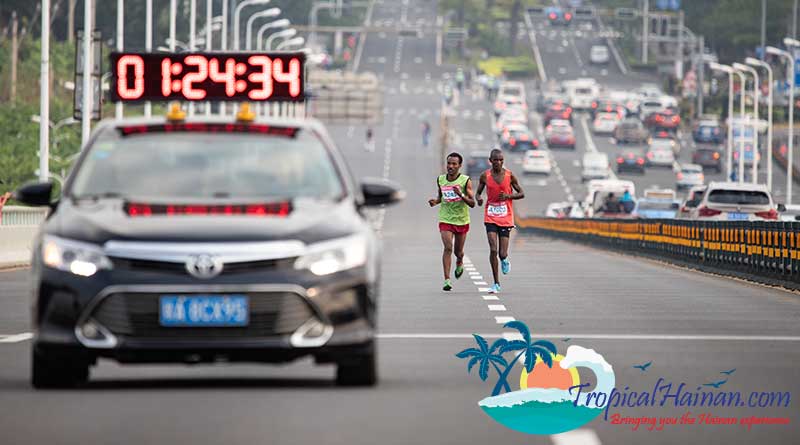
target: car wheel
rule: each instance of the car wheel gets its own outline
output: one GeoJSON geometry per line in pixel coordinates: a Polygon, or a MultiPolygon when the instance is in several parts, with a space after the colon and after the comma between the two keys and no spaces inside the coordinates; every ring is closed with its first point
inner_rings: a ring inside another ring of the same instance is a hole
{"type": "Polygon", "coordinates": [[[377,374],[377,363],[374,345],[367,354],[354,357],[337,365],[336,384],[340,386],[372,386],[376,384],[378,379],[377,374]]]}
{"type": "Polygon", "coordinates": [[[31,382],[34,387],[39,389],[54,388],[67,388],[76,386],[87,382],[89,378],[89,364],[85,362],[66,359],[62,357],[57,360],[42,353],[37,351],[35,347],[32,353],[32,359],[31,382]]]}

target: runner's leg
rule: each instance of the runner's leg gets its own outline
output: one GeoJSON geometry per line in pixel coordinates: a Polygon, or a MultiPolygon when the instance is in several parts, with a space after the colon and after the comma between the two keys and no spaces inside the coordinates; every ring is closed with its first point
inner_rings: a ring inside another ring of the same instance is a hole
{"type": "Polygon", "coordinates": [[[466,242],[467,233],[458,233],[454,235],[455,241],[454,250],[456,258],[456,267],[463,265],[464,250],[465,240],[466,242]]]}
{"type": "Polygon", "coordinates": [[[499,256],[501,264],[501,268],[504,275],[510,272],[510,262],[507,257],[508,257],[508,253],[510,240],[510,236],[498,236],[499,240],[499,256]]]}
{"type": "Polygon", "coordinates": [[[490,250],[489,255],[490,265],[491,265],[494,283],[499,283],[498,266],[498,236],[497,232],[487,232],[488,241],[490,250]]]}
{"type": "Polygon", "coordinates": [[[450,273],[453,250],[453,233],[448,231],[440,231],[441,237],[443,244],[443,250],[442,261],[445,281],[450,278],[450,273]]]}

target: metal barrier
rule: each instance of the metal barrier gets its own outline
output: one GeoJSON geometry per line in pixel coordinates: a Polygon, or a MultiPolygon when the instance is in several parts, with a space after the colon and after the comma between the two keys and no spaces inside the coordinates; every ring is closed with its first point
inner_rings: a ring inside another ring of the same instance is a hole
{"type": "Polygon", "coordinates": [[[47,214],[47,208],[16,206],[4,206],[0,212],[0,225],[5,226],[37,226],[43,222],[47,214]]]}
{"type": "Polygon", "coordinates": [[[617,220],[581,219],[518,218],[516,224],[518,228],[632,253],[644,255],[666,261],[713,272],[796,289],[800,289],[800,222],[747,222],[664,220],[617,220]]]}

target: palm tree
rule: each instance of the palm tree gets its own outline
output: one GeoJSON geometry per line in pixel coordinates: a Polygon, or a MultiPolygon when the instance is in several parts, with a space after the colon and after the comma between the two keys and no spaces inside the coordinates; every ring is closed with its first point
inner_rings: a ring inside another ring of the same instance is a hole
{"type": "MultiPolygon", "coordinates": [[[[468,348],[455,355],[459,358],[471,358],[468,364],[468,374],[476,364],[480,363],[479,370],[479,376],[483,382],[488,378],[488,367],[490,362],[499,376],[502,372],[497,365],[508,366],[507,362],[503,357],[501,352],[507,345],[507,340],[501,338],[495,341],[490,348],[485,339],[479,335],[473,334],[479,348],[468,348]]],[[[511,391],[507,381],[503,386],[503,390],[511,391]]]]}
{"type": "Polygon", "coordinates": [[[557,352],[555,345],[549,341],[539,340],[531,343],[530,332],[526,324],[520,321],[510,321],[503,326],[506,328],[518,329],[523,338],[522,340],[507,341],[501,350],[501,354],[510,351],[521,351],[507,366],[500,377],[492,392],[492,396],[498,395],[504,388],[508,388],[507,377],[509,373],[514,367],[515,364],[524,354],[525,358],[524,364],[525,368],[528,373],[532,372],[537,357],[541,359],[548,367],[552,367],[553,359],[557,352]]]}

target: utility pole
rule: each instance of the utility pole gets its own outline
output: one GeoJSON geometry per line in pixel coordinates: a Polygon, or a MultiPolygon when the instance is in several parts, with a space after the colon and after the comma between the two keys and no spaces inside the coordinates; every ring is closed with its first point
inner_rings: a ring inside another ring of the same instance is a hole
{"type": "Polygon", "coordinates": [[[792,30],[792,37],[793,39],[797,39],[797,16],[798,4],[798,0],[794,0],[793,3],[793,9],[792,30]]]}
{"type": "Polygon", "coordinates": [[[66,35],[67,33],[67,43],[73,43],[74,39],[74,23],[75,11],[77,0],[69,0],[68,5],[68,11],[67,30],[66,35]]]}
{"type": "Polygon", "coordinates": [[[648,46],[649,24],[649,0],[643,0],[643,15],[642,13],[643,20],[642,43],[642,63],[647,65],[648,61],[648,46]]]}
{"type": "Polygon", "coordinates": [[[12,104],[16,101],[17,77],[18,54],[19,50],[18,41],[18,20],[16,10],[12,14],[11,32],[12,34],[11,61],[11,73],[10,86],[9,99],[12,104]]]}
{"type": "Polygon", "coordinates": [[[765,60],[766,30],[766,19],[767,7],[766,0],[762,0],[762,5],[761,28],[760,40],[761,56],[761,60],[765,60]]]}
{"type": "MultiPolygon", "coordinates": [[[[48,89],[49,85],[49,50],[50,28],[50,0],[42,0],[41,25],[41,57],[40,80],[40,108],[39,149],[40,154],[39,165],[39,182],[46,182],[49,178],[49,102],[50,98],[48,89]]],[[[83,94],[87,94],[86,89],[83,94]]],[[[88,37],[91,38],[91,32],[88,37]]]]}
{"type": "Polygon", "coordinates": [[[683,79],[684,45],[684,11],[680,9],[679,14],[678,37],[677,53],[676,56],[676,76],[679,82],[683,79]]]}
{"type": "Polygon", "coordinates": [[[697,117],[699,118],[704,113],[704,71],[705,67],[704,48],[704,36],[700,35],[698,40],[699,42],[698,54],[697,75],[697,117]]]}

